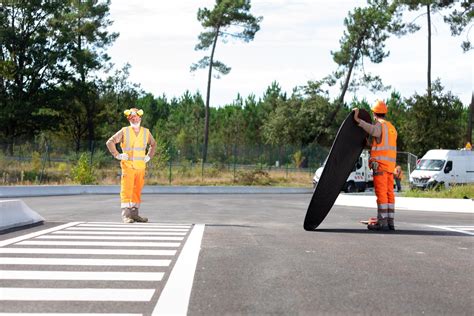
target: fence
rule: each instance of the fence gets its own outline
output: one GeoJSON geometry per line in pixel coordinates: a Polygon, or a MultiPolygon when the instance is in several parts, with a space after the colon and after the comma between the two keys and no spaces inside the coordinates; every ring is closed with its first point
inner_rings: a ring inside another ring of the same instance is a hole
{"type": "MultiPolygon", "coordinates": [[[[314,171],[321,166],[330,150],[314,144],[306,147],[286,146],[251,146],[221,145],[209,147],[208,162],[203,164],[199,155],[199,148],[188,146],[175,147],[171,146],[167,147],[148,164],[147,183],[151,184],[186,185],[230,185],[234,184],[251,185],[281,185],[310,186],[314,171]]],[[[62,184],[79,183],[77,172],[90,173],[91,183],[108,184],[118,184],[120,180],[120,164],[108,153],[102,140],[100,146],[94,146],[96,150],[78,152],[67,146],[45,142],[41,143],[26,143],[15,146],[14,150],[0,151],[0,183],[4,185],[27,184],[62,184]],[[78,165],[81,156],[87,161],[81,170],[78,165]]],[[[398,152],[397,161],[407,176],[416,166],[417,157],[409,152],[398,152]]]]}
{"type": "MultiPolygon", "coordinates": [[[[201,163],[199,148],[188,146],[170,146],[162,148],[148,166],[147,179],[148,183],[163,184],[272,184],[277,177],[284,184],[294,184],[294,178],[299,178],[297,185],[310,185],[312,174],[321,165],[328,153],[328,149],[315,145],[305,147],[287,146],[248,146],[226,145],[214,146],[210,145],[208,152],[208,163],[201,163]]],[[[10,148],[0,145],[0,179],[1,184],[7,185],[16,184],[61,184],[77,182],[74,178],[75,167],[82,156],[86,157],[90,172],[94,173],[95,183],[108,184],[117,183],[120,172],[119,163],[110,155],[105,147],[105,142],[101,141],[93,144],[94,150],[77,152],[69,146],[47,142],[37,143],[26,143],[10,148]]]]}

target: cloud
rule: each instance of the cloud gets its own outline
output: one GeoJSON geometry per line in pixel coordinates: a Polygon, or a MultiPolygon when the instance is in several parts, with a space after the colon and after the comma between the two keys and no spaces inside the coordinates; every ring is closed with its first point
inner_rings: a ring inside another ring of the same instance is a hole
{"type": "MultiPolygon", "coordinates": [[[[320,79],[335,70],[337,65],[332,60],[331,51],[339,49],[339,42],[344,30],[343,20],[355,6],[365,6],[367,1],[354,1],[336,0],[332,1],[310,0],[253,0],[251,12],[256,16],[264,16],[260,29],[253,42],[245,43],[231,40],[227,43],[218,42],[215,57],[232,68],[230,74],[212,82],[212,104],[216,106],[231,103],[237,94],[261,96],[272,81],[277,81],[289,94],[294,87],[304,85],[307,81],[320,79]]],[[[129,61],[132,66],[130,80],[140,83],[145,90],[156,95],[181,96],[184,91],[206,91],[207,72],[203,70],[191,74],[188,67],[209,52],[195,52],[198,34],[203,30],[196,17],[198,8],[213,8],[215,1],[154,1],[144,0],[138,1],[114,0],[111,5],[111,19],[116,21],[110,30],[119,32],[120,36],[109,52],[117,67],[129,61]]],[[[393,37],[386,42],[391,55],[380,64],[375,65],[365,62],[365,69],[383,78],[384,82],[408,97],[415,93],[423,94],[426,89],[426,29],[401,38],[393,37]]],[[[434,21],[432,73],[433,80],[440,77],[444,86],[460,97],[465,105],[471,101],[473,68],[472,53],[463,54],[460,47],[461,38],[450,36],[449,29],[437,16],[434,21]]],[[[390,93],[381,93],[376,96],[366,91],[359,91],[356,96],[370,100],[390,93]]],[[[424,20],[417,20],[423,26],[424,20]]],[[[336,89],[333,98],[339,93],[336,89]]]]}

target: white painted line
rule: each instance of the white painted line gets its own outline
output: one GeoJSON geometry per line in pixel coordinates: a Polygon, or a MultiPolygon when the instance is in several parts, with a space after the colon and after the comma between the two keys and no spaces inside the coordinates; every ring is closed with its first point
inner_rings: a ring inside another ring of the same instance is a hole
{"type": "Polygon", "coordinates": [[[127,231],[131,232],[135,231],[164,232],[186,232],[190,229],[179,229],[157,228],[130,228],[126,227],[120,228],[119,227],[115,228],[105,228],[85,227],[73,227],[75,228],[66,229],[70,231],[74,230],[81,231],[85,231],[89,230],[96,231],[127,231]]]}
{"type": "Polygon", "coordinates": [[[0,313],[0,316],[141,316],[144,314],[128,314],[106,313],[0,313]]]}
{"type": "Polygon", "coordinates": [[[153,295],[155,291],[154,289],[116,289],[106,288],[102,289],[90,288],[73,289],[69,288],[0,288],[0,300],[4,301],[8,300],[23,301],[122,301],[145,302],[149,301],[153,295]]]}
{"type": "Polygon", "coordinates": [[[474,226],[458,225],[443,225],[443,227],[449,227],[459,229],[465,229],[469,230],[474,229],[474,226]]]}
{"type": "Polygon", "coordinates": [[[152,315],[186,315],[187,313],[190,296],[201,245],[201,241],[203,236],[205,225],[201,224],[195,224],[178,258],[174,267],[153,311],[152,315]]]}
{"type": "Polygon", "coordinates": [[[78,249],[70,248],[72,249],[64,248],[0,248],[0,253],[33,254],[70,254],[77,255],[81,254],[108,255],[140,256],[173,256],[176,254],[176,250],[146,250],[124,249],[78,249]]]}
{"type": "Polygon", "coordinates": [[[17,270],[0,270],[0,280],[57,280],[94,281],[161,281],[164,274],[163,272],[119,272],[99,271],[95,272],[87,271],[51,271],[17,270]]]}
{"type": "Polygon", "coordinates": [[[451,231],[463,234],[474,236],[474,233],[472,233],[468,231],[460,230],[461,229],[450,228],[453,226],[438,226],[426,225],[426,226],[434,228],[441,229],[449,231],[451,231]]]}
{"type": "Polygon", "coordinates": [[[54,241],[32,240],[18,242],[16,245],[30,245],[41,246],[45,245],[60,246],[97,246],[120,247],[165,247],[176,248],[180,246],[180,243],[166,242],[110,242],[78,241],[54,241]]]}
{"type": "MultiPolygon", "coordinates": [[[[99,224],[89,223],[86,223],[78,225],[78,227],[114,227],[125,228],[123,227],[130,228],[137,228],[137,225],[133,224],[99,224]]],[[[143,225],[139,227],[150,228],[174,228],[185,229],[189,230],[191,226],[187,225],[163,225],[147,224],[145,225],[147,226],[143,225]]]]}
{"type": "Polygon", "coordinates": [[[192,227],[192,224],[180,223],[167,223],[153,222],[141,223],[137,222],[130,224],[128,224],[120,222],[99,222],[91,221],[93,222],[88,222],[86,223],[93,224],[119,224],[123,225],[140,226],[156,225],[173,226],[177,226],[175,225],[181,226],[192,227]]]}
{"type": "Polygon", "coordinates": [[[143,266],[156,267],[165,267],[170,265],[171,260],[132,259],[109,259],[71,258],[40,258],[18,257],[2,257],[0,261],[0,266],[3,265],[56,265],[79,266],[128,266],[130,267],[137,266],[145,267],[143,266]]]}
{"type": "Polygon", "coordinates": [[[184,232],[139,232],[141,231],[133,232],[125,232],[95,231],[73,231],[64,230],[60,231],[53,232],[50,234],[65,235],[73,234],[78,235],[108,235],[121,236],[119,235],[132,236],[142,235],[151,236],[184,236],[188,233],[184,232]]]}
{"type": "Polygon", "coordinates": [[[185,238],[183,237],[159,236],[158,237],[146,236],[92,236],[86,235],[88,236],[80,235],[76,236],[66,235],[43,235],[33,238],[36,239],[42,239],[68,240],[72,239],[81,240],[124,240],[131,241],[135,240],[148,241],[181,241],[185,238]]]}
{"type": "Polygon", "coordinates": [[[17,237],[16,237],[2,241],[0,241],[0,247],[3,247],[24,240],[38,236],[52,232],[66,228],[80,224],[82,222],[72,222],[66,224],[47,229],[32,233],[17,237]]]}

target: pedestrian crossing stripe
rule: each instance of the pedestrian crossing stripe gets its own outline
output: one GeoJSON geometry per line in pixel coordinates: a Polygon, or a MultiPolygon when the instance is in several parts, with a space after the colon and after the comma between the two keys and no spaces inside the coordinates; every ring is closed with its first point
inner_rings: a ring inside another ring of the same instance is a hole
{"type": "MultiPolygon", "coordinates": [[[[13,302],[46,302],[50,301],[63,302],[70,301],[87,302],[145,302],[156,305],[145,309],[152,310],[154,315],[172,311],[169,307],[177,304],[180,312],[186,314],[205,225],[201,224],[136,223],[132,224],[97,222],[71,222],[51,228],[2,241],[0,241],[0,279],[3,285],[0,289],[0,301],[5,308],[0,315],[20,313],[22,304],[13,302]],[[125,286],[130,288],[121,288],[117,282],[127,282],[125,286]],[[33,267],[44,266],[38,270],[33,267]],[[80,283],[86,286],[82,289],[80,283]],[[159,285],[164,280],[165,284],[159,285]]],[[[80,303],[60,305],[61,309],[80,308],[80,303]]],[[[116,315],[139,315],[136,310],[122,311],[116,315]]],[[[82,315],[80,310],[65,310],[64,312],[82,315]]],[[[67,315],[63,313],[48,313],[52,315],[67,315]]],[[[90,315],[99,315],[103,313],[86,313],[90,315]]],[[[49,315],[39,310],[40,315],[49,315]]],[[[90,312],[90,308],[82,308],[90,312]]]]}

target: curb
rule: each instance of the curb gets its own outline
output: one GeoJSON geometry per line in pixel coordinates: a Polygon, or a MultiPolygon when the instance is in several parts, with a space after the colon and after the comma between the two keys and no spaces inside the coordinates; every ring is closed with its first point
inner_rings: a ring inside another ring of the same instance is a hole
{"type": "MultiPolygon", "coordinates": [[[[312,194],[312,188],[261,187],[245,186],[170,186],[148,185],[143,188],[142,194],[312,194]]],[[[35,185],[31,186],[0,186],[0,198],[50,196],[80,195],[87,194],[120,194],[120,185],[115,185],[103,186],[103,185],[51,186],[44,186],[35,185]]]]}

